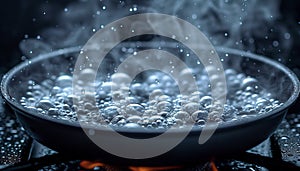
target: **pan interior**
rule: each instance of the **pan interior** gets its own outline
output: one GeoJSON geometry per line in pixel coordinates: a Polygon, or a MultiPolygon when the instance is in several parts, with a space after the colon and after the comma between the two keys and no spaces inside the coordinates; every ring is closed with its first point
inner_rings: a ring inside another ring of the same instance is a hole
{"type": "MultiPolygon", "coordinates": [[[[62,86],[70,85],[70,80],[64,80],[59,83],[53,83],[46,84],[48,80],[54,80],[67,75],[72,76],[75,63],[79,52],[79,48],[70,48],[39,56],[30,61],[27,61],[17,66],[3,77],[1,89],[5,99],[17,109],[23,111],[23,113],[56,122],[75,126],[79,126],[76,117],[72,120],[67,117],[60,119],[47,114],[43,114],[38,110],[34,108],[36,104],[31,109],[23,106],[25,96],[28,104],[28,97],[35,93],[38,95],[41,92],[35,91],[28,93],[28,89],[40,86],[42,89],[48,86],[56,86],[55,84],[62,86]]],[[[217,51],[224,68],[226,75],[232,69],[240,75],[244,74],[243,80],[249,77],[250,85],[252,78],[256,80],[255,84],[262,87],[268,93],[267,97],[277,102],[271,105],[277,104],[277,106],[262,114],[256,113],[248,113],[240,114],[240,116],[227,121],[225,119],[221,122],[221,126],[235,125],[269,116],[281,110],[285,109],[295,100],[298,95],[299,87],[297,78],[292,72],[282,65],[265,58],[255,55],[237,50],[222,48],[217,48],[217,51]]],[[[150,48],[155,48],[164,50],[174,54],[186,63],[191,68],[196,68],[196,74],[200,73],[205,74],[205,70],[201,63],[198,62],[196,56],[184,46],[170,43],[169,45],[159,43],[151,44],[144,43],[142,47],[140,42],[138,47],[134,44],[126,44],[119,45],[111,51],[101,64],[97,73],[97,79],[99,79],[99,85],[107,82],[117,66],[119,66],[126,57],[133,54],[138,50],[142,50],[150,48]],[[104,75],[109,77],[102,77],[104,75]]],[[[125,127],[115,125],[111,125],[116,129],[122,131],[154,131],[153,126],[146,130],[142,127],[133,122],[127,122],[125,127]]],[[[188,113],[189,115],[182,114],[182,118],[178,117],[173,123],[180,124],[179,128],[183,129],[182,125],[190,123],[185,117],[191,117],[194,112],[188,113]]],[[[137,75],[135,82],[140,83],[148,79],[149,73],[159,73],[156,71],[149,71],[148,73],[137,75]]],[[[152,117],[155,119],[156,124],[159,124],[164,117],[169,114],[165,112],[164,115],[160,114],[152,113],[148,120],[152,117]]],[[[226,95],[228,99],[235,96],[237,92],[231,91],[230,86],[226,95]]],[[[99,110],[104,113],[103,108],[110,106],[101,105],[97,106],[97,109],[91,107],[91,110],[99,110]]],[[[227,109],[223,105],[225,111],[231,114],[236,111],[227,106],[227,109]]],[[[141,107],[133,104],[129,110],[131,112],[136,112],[135,109],[141,107]]],[[[199,118],[195,125],[201,125],[197,128],[201,129],[202,120],[206,121],[204,117],[201,121],[199,118]]],[[[174,106],[162,103],[166,109],[169,107],[174,109],[174,106]]],[[[132,117],[131,120],[138,120],[144,117],[140,115],[139,117],[132,117]]],[[[200,117],[205,114],[200,112],[195,116],[200,117]]],[[[166,78],[167,74],[160,74],[160,77],[166,78]]],[[[124,118],[120,117],[118,121],[126,120],[129,118],[124,118]]],[[[99,119],[100,127],[102,127],[103,120],[99,119]]],[[[52,106],[46,106],[48,113],[52,106]]],[[[157,130],[165,130],[166,127],[161,127],[157,130]]],[[[231,84],[232,80],[227,80],[227,84],[231,84]]],[[[50,90],[47,95],[51,98],[50,90]]],[[[269,103],[262,100],[262,104],[269,103]]],[[[253,93],[247,94],[254,97],[253,93]]],[[[209,92],[209,87],[205,91],[209,92]]],[[[141,88],[137,90],[143,91],[141,88]]],[[[62,101],[67,99],[61,99],[62,101]]]]}

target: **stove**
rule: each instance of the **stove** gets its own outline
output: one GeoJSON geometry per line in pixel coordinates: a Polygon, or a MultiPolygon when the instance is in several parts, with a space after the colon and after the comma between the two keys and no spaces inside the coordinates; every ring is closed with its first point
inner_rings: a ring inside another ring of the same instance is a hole
{"type": "Polygon", "coordinates": [[[4,103],[1,97],[0,114],[0,157],[0,169],[7,170],[38,170],[42,171],[53,170],[86,170],[115,171],[147,171],[164,170],[187,171],[192,171],[209,170],[213,171],[220,170],[256,170],[260,171],[271,170],[300,170],[300,113],[288,113],[286,117],[277,130],[272,136],[257,146],[245,152],[238,155],[229,156],[225,158],[215,158],[210,161],[205,162],[201,161],[197,164],[178,166],[171,166],[158,168],[126,166],[114,166],[96,161],[89,161],[82,158],[77,158],[67,157],[57,152],[52,150],[33,140],[20,125],[16,119],[12,110],[4,103]]]}

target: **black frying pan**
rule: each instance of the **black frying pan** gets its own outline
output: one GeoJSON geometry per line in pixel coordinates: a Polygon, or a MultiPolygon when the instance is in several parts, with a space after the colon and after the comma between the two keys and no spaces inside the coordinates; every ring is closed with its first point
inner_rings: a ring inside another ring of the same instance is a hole
{"type": "MultiPolygon", "coordinates": [[[[70,72],[69,68],[73,65],[80,48],[68,48],[39,56],[30,61],[24,62],[10,70],[3,78],[1,86],[2,94],[7,102],[14,110],[19,121],[28,132],[34,139],[48,147],[66,155],[79,156],[89,159],[95,159],[112,164],[127,165],[149,165],[153,166],[164,165],[176,165],[204,160],[225,155],[239,153],[251,148],[260,143],[272,134],[284,117],[289,107],[297,98],[299,91],[299,83],[297,77],[286,67],[278,63],[264,57],[237,50],[224,48],[217,48],[219,56],[224,59],[224,68],[230,67],[254,77],[270,91],[274,94],[277,99],[284,103],[281,107],[268,113],[247,119],[242,119],[234,122],[221,124],[210,139],[203,145],[198,144],[198,139],[202,128],[193,128],[185,139],[178,145],[168,152],[157,157],[145,159],[128,159],[115,156],[101,149],[90,140],[83,131],[79,124],[61,120],[38,114],[22,107],[19,102],[21,96],[20,92],[24,92],[27,87],[22,85],[31,78],[35,78],[35,80],[44,80],[48,73],[57,75],[61,72],[70,72]],[[48,69],[45,69],[47,65],[48,69]]],[[[129,137],[142,138],[147,138],[156,136],[162,134],[160,130],[147,131],[140,129],[129,130],[119,128],[118,132],[129,137]]],[[[97,128],[95,133],[100,135],[104,138],[111,135],[109,130],[97,128]]],[[[175,53],[174,47],[168,47],[165,49],[175,53]]],[[[173,132],[173,135],[179,134],[180,130],[173,132]]],[[[162,142],[157,142],[160,146],[162,142]]]]}

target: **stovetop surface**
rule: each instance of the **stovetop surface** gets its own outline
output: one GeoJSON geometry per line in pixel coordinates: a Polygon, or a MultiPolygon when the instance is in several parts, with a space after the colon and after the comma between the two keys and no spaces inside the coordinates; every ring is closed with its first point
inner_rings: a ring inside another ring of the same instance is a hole
{"type": "MultiPolygon", "coordinates": [[[[21,170],[25,169],[42,170],[86,170],[80,166],[80,162],[85,159],[73,159],[62,156],[58,153],[40,144],[32,139],[20,125],[16,119],[13,112],[4,102],[2,98],[0,98],[0,165],[0,169],[9,166],[14,166],[21,170]]],[[[274,134],[269,138],[259,145],[242,154],[235,156],[222,159],[215,159],[216,167],[220,170],[282,170],[291,169],[300,170],[300,114],[292,113],[288,113],[286,117],[274,134]]],[[[196,170],[211,170],[209,162],[203,166],[203,164],[188,166],[175,170],[193,171],[196,170]]],[[[130,170],[126,167],[110,166],[105,166],[103,167],[96,167],[92,170],[101,170],[105,171],[114,170],[130,170]]]]}

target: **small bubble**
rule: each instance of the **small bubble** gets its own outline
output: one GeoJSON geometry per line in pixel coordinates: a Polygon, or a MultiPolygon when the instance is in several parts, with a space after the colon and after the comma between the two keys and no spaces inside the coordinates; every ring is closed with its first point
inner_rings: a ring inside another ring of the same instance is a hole
{"type": "Polygon", "coordinates": [[[116,28],[115,27],[111,27],[112,32],[113,31],[116,31],[116,28]]]}
{"type": "Polygon", "coordinates": [[[68,12],[68,8],[64,8],[64,12],[68,12]]]}
{"type": "Polygon", "coordinates": [[[228,35],[228,33],[224,33],[224,36],[227,37],[228,35]]]}
{"type": "Polygon", "coordinates": [[[273,45],[274,47],[278,47],[279,43],[278,41],[273,41],[273,45]]]}
{"type": "Polygon", "coordinates": [[[284,36],[285,39],[290,39],[291,35],[290,37],[290,33],[285,33],[284,36]]]}
{"type": "Polygon", "coordinates": [[[192,14],[192,19],[197,19],[197,15],[196,14],[192,14]]]}
{"type": "Polygon", "coordinates": [[[21,56],[21,60],[26,60],[28,58],[25,56],[21,56]]]}
{"type": "Polygon", "coordinates": [[[102,9],[105,10],[106,10],[106,6],[103,6],[102,9]]]}

